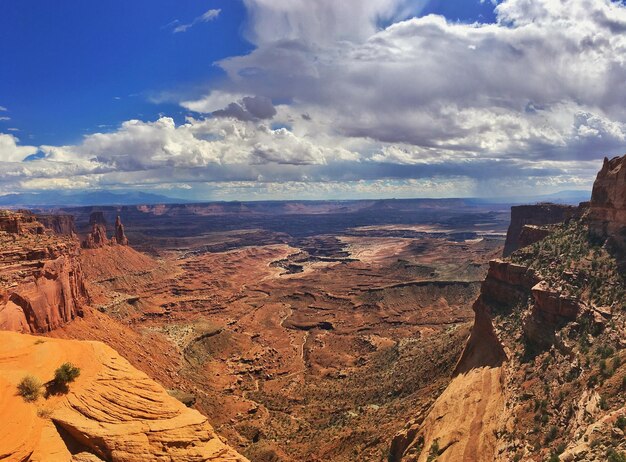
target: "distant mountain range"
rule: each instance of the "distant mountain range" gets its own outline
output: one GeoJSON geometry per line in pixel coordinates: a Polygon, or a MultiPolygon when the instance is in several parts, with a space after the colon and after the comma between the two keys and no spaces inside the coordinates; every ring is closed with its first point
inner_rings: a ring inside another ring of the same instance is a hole
{"type": "Polygon", "coordinates": [[[186,203],[189,201],[178,198],[174,198],[163,195],[133,191],[134,192],[117,192],[103,191],[81,192],[65,192],[53,191],[55,192],[37,193],[19,193],[0,196],[0,206],[13,208],[18,207],[42,207],[65,206],[85,206],[156,204],[163,204],[186,203]]]}
{"type": "MultiPolygon", "coordinates": [[[[102,206],[146,205],[163,204],[184,204],[214,202],[212,201],[194,201],[157,194],[134,191],[130,192],[118,192],[102,191],[80,192],[52,191],[43,193],[19,193],[0,196],[0,207],[10,208],[49,207],[102,206]]],[[[566,204],[576,204],[589,200],[591,193],[585,190],[567,190],[546,195],[528,196],[513,196],[493,198],[458,198],[459,201],[486,204],[530,204],[538,202],[550,202],[566,204]]],[[[383,206],[394,199],[381,199],[379,204],[372,206],[378,208],[383,206]]],[[[297,201],[309,203],[337,202],[338,201],[297,201]]],[[[434,202],[440,201],[449,201],[453,199],[428,199],[434,202]]],[[[289,201],[269,201],[273,202],[291,202],[289,201]]]]}

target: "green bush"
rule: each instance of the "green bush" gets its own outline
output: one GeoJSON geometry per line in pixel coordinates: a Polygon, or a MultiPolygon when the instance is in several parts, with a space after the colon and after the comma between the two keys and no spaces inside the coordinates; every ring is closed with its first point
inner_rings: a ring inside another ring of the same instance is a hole
{"type": "Polygon", "coordinates": [[[80,374],[80,369],[72,364],[68,362],[61,365],[55,372],[54,382],[56,386],[62,387],[66,387],[70,383],[74,381],[80,374]]]}
{"type": "Polygon", "coordinates": [[[600,397],[599,405],[600,409],[604,410],[608,410],[609,407],[606,398],[603,396],[600,397]]]}
{"type": "Polygon", "coordinates": [[[616,451],[612,448],[610,448],[607,452],[607,462],[626,462],[626,455],[622,452],[618,452],[616,451]]]}
{"type": "Polygon", "coordinates": [[[556,426],[551,426],[545,438],[545,443],[547,444],[554,440],[557,436],[558,432],[558,430],[556,426]]]}
{"type": "Polygon", "coordinates": [[[430,448],[429,453],[427,460],[427,462],[431,462],[436,460],[438,458],[439,452],[439,443],[437,439],[435,439],[432,444],[430,448]]]}
{"type": "Polygon", "coordinates": [[[41,390],[42,384],[40,380],[35,377],[31,375],[26,375],[20,382],[17,387],[19,395],[23,397],[26,401],[31,402],[37,400],[41,394],[41,390]]]}

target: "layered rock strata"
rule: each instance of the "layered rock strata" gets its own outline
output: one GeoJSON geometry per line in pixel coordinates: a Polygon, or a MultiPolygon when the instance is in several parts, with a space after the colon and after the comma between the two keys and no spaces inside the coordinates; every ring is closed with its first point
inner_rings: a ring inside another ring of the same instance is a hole
{"type": "Polygon", "coordinates": [[[0,418],[6,425],[0,437],[0,460],[59,461],[57,462],[85,461],[139,462],[148,461],[200,461],[245,462],[245,458],[222,442],[204,416],[169,396],[165,389],[134,368],[114,350],[102,343],[39,338],[10,332],[0,332],[0,418]],[[44,383],[53,379],[55,367],[68,361],[80,369],[80,375],[69,387],[67,393],[43,395],[33,402],[26,402],[16,392],[19,381],[26,375],[35,376],[44,383]]]}
{"type": "Polygon", "coordinates": [[[1,216],[3,224],[0,228],[0,329],[24,332],[47,332],[59,327],[81,315],[88,300],[88,296],[79,259],[79,247],[76,239],[69,236],[59,236],[48,230],[31,215],[5,213],[1,216]]]}
{"type": "Polygon", "coordinates": [[[597,175],[593,188],[587,218],[591,230],[600,238],[609,239],[615,250],[619,253],[619,257],[623,260],[626,252],[626,156],[604,159],[602,168],[597,175]]]}

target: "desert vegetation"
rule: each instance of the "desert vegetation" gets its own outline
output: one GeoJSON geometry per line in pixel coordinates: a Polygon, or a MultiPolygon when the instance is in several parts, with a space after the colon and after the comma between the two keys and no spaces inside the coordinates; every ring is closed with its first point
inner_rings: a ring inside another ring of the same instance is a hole
{"type": "Polygon", "coordinates": [[[41,381],[37,378],[31,375],[27,375],[21,380],[17,386],[18,391],[19,395],[23,397],[25,401],[29,402],[33,402],[37,400],[41,395],[41,390],[43,385],[41,381]]]}

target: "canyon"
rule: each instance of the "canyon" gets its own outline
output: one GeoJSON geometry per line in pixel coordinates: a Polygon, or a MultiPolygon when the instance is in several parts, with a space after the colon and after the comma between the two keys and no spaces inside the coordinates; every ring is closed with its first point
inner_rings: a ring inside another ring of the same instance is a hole
{"type": "Polygon", "coordinates": [[[415,200],[228,203],[145,206],[92,207],[2,212],[0,219],[0,330],[0,363],[3,392],[2,415],[14,415],[13,432],[0,440],[0,460],[48,460],[41,453],[48,448],[60,460],[413,461],[603,460],[626,449],[619,418],[624,418],[625,344],[620,216],[625,189],[622,158],[605,161],[589,203],[573,206],[546,204],[513,207],[462,200],[415,200]],[[81,367],[81,375],[65,394],[27,403],[11,391],[26,373],[50,380],[56,367],[67,360],[81,367]]]}

